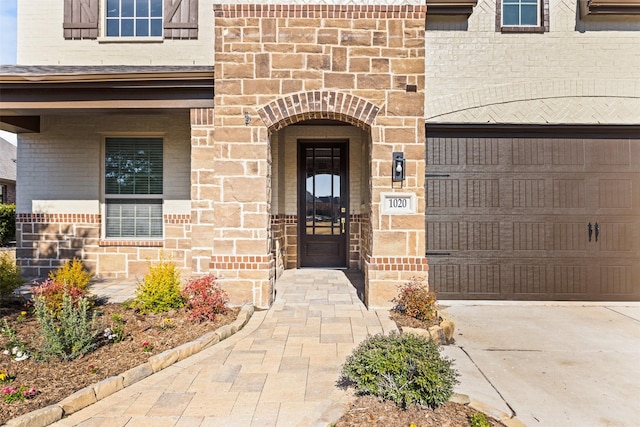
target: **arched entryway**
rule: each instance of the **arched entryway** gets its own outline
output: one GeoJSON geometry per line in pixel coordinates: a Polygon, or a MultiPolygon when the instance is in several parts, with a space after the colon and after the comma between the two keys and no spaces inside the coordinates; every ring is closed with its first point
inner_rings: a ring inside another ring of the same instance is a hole
{"type": "Polygon", "coordinates": [[[271,159],[271,228],[272,250],[276,263],[277,277],[285,269],[307,267],[323,267],[362,270],[363,260],[370,251],[368,238],[370,226],[371,194],[369,185],[371,145],[371,124],[380,108],[363,99],[339,92],[324,91],[296,94],[274,101],[257,111],[270,131],[271,159]]]}

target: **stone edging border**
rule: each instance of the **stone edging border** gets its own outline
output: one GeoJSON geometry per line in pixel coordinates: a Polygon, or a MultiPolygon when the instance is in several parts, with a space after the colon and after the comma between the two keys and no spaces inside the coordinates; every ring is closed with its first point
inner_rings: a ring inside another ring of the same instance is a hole
{"type": "Polygon", "coordinates": [[[60,420],[65,416],[69,415],[95,403],[100,400],[174,364],[211,346],[233,335],[245,326],[254,313],[254,307],[252,303],[242,305],[235,321],[206,334],[195,340],[150,357],[148,361],[128,370],[121,374],[107,378],[99,382],[79,390],[58,403],[33,411],[10,420],[4,425],[7,427],[44,427],[60,420]]]}
{"type": "Polygon", "coordinates": [[[492,417],[509,427],[526,427],[526,425],[515,416],[512,416],[498,409],[494,408],[472,398],[465,394],[454,393],[450,399],[451,402],[462,404],[484,414],[492,417]]]}

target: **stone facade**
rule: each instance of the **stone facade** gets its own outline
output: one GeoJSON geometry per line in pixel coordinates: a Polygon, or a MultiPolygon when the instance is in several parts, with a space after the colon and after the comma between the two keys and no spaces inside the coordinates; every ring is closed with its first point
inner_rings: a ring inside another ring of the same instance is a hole
{"type": "MultiPolygon", "coordinates": [[[[195,188],[211,188],[210,199],[215,211],[213,222],[205,224],[193,217],[194,230],[202,228],[198,235],[214,243],[210,269],[225,282],[233,282],[232,292],[240,298],[252,297],[259,307],[270,305],[276,270],[295,266],[295,256],[291,254],[280,260],[278,250],[287,253],[295,246],[295,216],[279,204],[273,205],[272,188],[285,185],[277,180],[287,176],[273,169],[272,146],[287,126],[313,119],[330,119],[342,121],[362,130],[368,135],[367,164],[370,185],[365,204],[354,213],[350,238],[353,266],[361,266],[367,281],[367,301],[370,306],[387,306],[397,290],[395,286],[413,276],[426,274],[426,261],[424,257],[424,28],[425,6],[335,5],[225,5],[215,5],[215,47],[216,81],[215,114],[209,135],[208,175],[202,172],[195,188]],[[395,150],[405,152],[407,176],[401,192],[416,194],[417,208],[414,214],[398,216],[382,214],[379,205],[382,192],[399,191],[391,188],[391,155],[395,150]]],[[[195,199],[192,204],[205,202],[195,199]]]]}
{"type": "MultiPolygon", "coordinates": [[[[268,307],[274,299],[274,281],[283,270],[300,267],[296,151],[299,138],[319,140],[335,138],[349,142],[347,267],[365,272],[367,302],[371,307],[388,306],[398,284],[417,276],[426,277],[424,214],[424,166],[425,5],[404,3],[398,4],[324,5],[228,4],[211,6],[212,22],[204,22],[208,12],[199,11],[201,46],[213,46],[215,69],[215,94],[212,108],[193,108],[189,112],[136,114],[42,115],[42,132],[20,135],[20,197],[18,203],[18,257],[27,276],[41,276],[77,255],[100,277],[128,278],[141,277],[150,261],[171,257],[186,275],[215,274],[235,304],[251,301],[258,307],[268,307]],[[103,150],[105,137],[111,136],[162,136],[165,145],[163,210],[164,214],[164,238],[148,240],[104,239],[103,150]],[[394,216],[380,209],[382,194],[411,194],[416,203],[412,212],[394,216]],[[391,183],[392,152],[403,152],[406,160],[406,181],[391,183]],[[345,126],[320,126],[325,121],[342,122],[345,126]],[[204,33],[211,26],[215,29],[213,41],[204,33]]],[[[22,31],[19,59],[26,64],[35,62],[73,64],[80,60],[71,50],[100,49],[103,63],[117,63],[109,54],[113,46],[102,40],[66,40],[59,50],[23,52],[28,36],[22,31]],[[50,55],[64,55],[61,61],[50,55]]],[[[179,40],[164,40],[166,59],[179,40]]],[[[33,10],[22,4],[19,19],[24,22],[33,10]]],[[[126,55],[134,55],[135,46],[127,44],[126,55]]],[[[186,39],[184,46],[187,53],[194,43],[186,39]]]]}

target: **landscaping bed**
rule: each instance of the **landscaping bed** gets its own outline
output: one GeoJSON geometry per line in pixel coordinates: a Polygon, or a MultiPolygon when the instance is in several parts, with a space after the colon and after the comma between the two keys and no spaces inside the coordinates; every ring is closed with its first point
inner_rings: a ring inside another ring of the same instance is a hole
{"type": "MultiPolygon", "coordinates": [[[[354,401],[335,425],[335,427],[388,427],[392,426],[403,427],[461,427],[472,426],[470,419],[477,412],[468,406],[460,403],[448,402],[434,409],[418,405],[412,405],[404,409],[389,401],[383,401],[373,396],[361,396],[354,401]]],[[[501,422],[487,416],[487,426],[495,427],[504,426],[501,422]]]]}
{"type": "MultiPolygon", "coordinates": [[[[351,403],[346,411],[336,423],[334,427],[387,427],[391,426],[414,427],[465,427],[469,426],[478,427],[495,427],[506,426],[501,422],[489,416],[482,417],[476,410],[463,403],[450,401],[434,408],[424,405],[412,404],[404,408],[388,400],[383,400],[378,397],[370,395],[359,396],[351,403]],[[486,420],[486,424],[470,422],[474,415],[480,419],[486,420]]],[[[420,320],[393,309],[389,313],[391,319],[395,322],[400,331],[403,327],[428,329],[441,323],[442,319],[437,313],[432,317],[424,320],[420,320]]]]}
{"type": "MultiPolygon", "coordinates": [[[[65,361],[55,358],[45,361],[36,361],[32,354],[27,360],[15,361],[13,355],[0,353],[0,371],[16,377],[12,383],[0,384],[1,388],[26,386],[27,390],[34,389],[36,394],[24,400],[8,403],[0,398],[0,425],[13,418],[26,413],[58,402],[80,389],[144,363],[152,356],[196,339],[224,325],[230,324],[236,319],[239,308],[230,308],[226,314],[217,316],[214,322],[195,323],[187,319],[188,312],[185,308],[160,314],[139,314],[134,310],[125,308],[123,304],[100,304],[96,306],[98,313],[97,320],[100,331],[113,327],[113,314],[121,316],[124,327],[125,337],[123,341],[114,343],[105,337],[103,331],[99,336],[99,347],[92,352],[73,360],[65,361]]],[[[6,318],[8,323],[16,332],[19,339],[31,347],[39,342],[39,324],[23,304],[14,304],[9,306],[0,307],[0,328],[6,318]]],[[[8,340],[6,336],[0,336],[0,349],[4,349],[8,340]]]]}
{"type": "MultiPolygon", "coordinates": [[[[230,308],[223,314],[217,314],[215,321],[194,322],[194,316],[201,320],[213,317],[213,308],[225,305],[226,295],[220,292],[212,278],[205,277],[188,282],[181,294],[177,292],[177,279],[171,264],[161,264],[147,279],[140,289],[155,291],[139,294],[135,304],[114,304],[93,301],[91,310],[96,312],[96,348],[81,352],[82,356],[44,357],[44,349],[42,332],[44,327],[35,316],[42,318],[42,299],[36,298],[35,312],[31,305],[15,302],[0,307],[0,350],[7,349],[0,356],[0,385],[2,392],[0,403],[0,424],[26,413],[60,402],[76,391],[127,371],[148,361],[150,357],[185,344],[236,320],[240,308],[230,308]],[[151,299],[159,288],[165,294],[189,301],[190,308],[177,308],[155,314],[147,310],[146,315],[131,307],[146,307],[142,303],[165,303],[165,299],[151,299]],[[171,286],[165,287],[167,276],[176,278],[171,286]]],[[[501,422],[487,417],[463,403],[465,397],[458,396],[448,403],[456,379],[448,361],[438,357],[438,342],[412,335],[393,334],[368,338],[365,343],[376,342],[370,349],[376,352],[378,359],[368,360],[363,351],[355,360],[353,355],[346,361],[340,381],[347,389],[380,365],[406,365],[390,383],[379,387],[395,402],[415,402],[405,406],[371,395],[357,396],[335,426],[469,426],[476,427],[505,426],[501,422]],[[406,380],[414,384],[413,375],[429,378],[436,374],[448,385],[444,388],[436,382],[419,392],[421,397],[407,392],[401,384],[406,380]],[[410,363],[396,349],[408,350],[416,364],[410,363]],[[426,364],[417,360],[426,358],[431,361],[426,364]]],[[[391,310],[390,315],[400,329],[437,327],[442,320],[435,310],[435,299],[424,293],[420,284],[412,283],[404,290],[412,299],[404,299],[403,308],[411,308],[412,301],[428,309],[420,320],[401,311],[391,310]]],[[[72,330],[83,323],[78,318],[70,325],[63,320],[70,317],[64,310],[72,308],[71,299],[62,300],[62,312],[47,332],[53,337],[65,325],[72,330]]],[[[60,286],[49,286],[45,295],[54,302],[60,286]]],[[[71,263],[65,271],[78,275],[71,263]]],[[[81,311],[82,304],[73,304],[73,311],[81,311]]]]}

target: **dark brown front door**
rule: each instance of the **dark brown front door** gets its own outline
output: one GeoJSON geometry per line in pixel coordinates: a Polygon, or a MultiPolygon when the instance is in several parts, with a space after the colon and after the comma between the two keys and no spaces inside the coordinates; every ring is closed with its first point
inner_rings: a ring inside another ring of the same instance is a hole
{"type": "Polygon", "coordinates": [[[327,141],[298,140],[298,179],[299,267],[347,267],[348,252],[348,223],[347,140],[327,141]]]}

